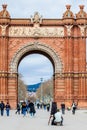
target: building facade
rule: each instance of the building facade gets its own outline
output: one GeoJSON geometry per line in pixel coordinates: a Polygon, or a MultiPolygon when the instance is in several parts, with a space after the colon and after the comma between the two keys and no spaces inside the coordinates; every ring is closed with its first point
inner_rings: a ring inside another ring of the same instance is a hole
{"type": "Polygon", "coordinates": [[[86,62],[86,48],[87,26],[87,14],[84,10],[84,6],[82,5],[78,6],[80,7],[79,13],[78,11],[76,15],[74,15],[70,8],[71,7],[70,5],[66,5],[66,10],[63,15],[64,16],[60,19],[46,19],[42,18],[38,12],[35,12],[35,13],[31,18],[27,19],[19,18],[21,19],[11,18],[9,13],[7,10],[7,5],[6,4],[2,5],[3,9],[0,12],[0,102],[2,99],[5,103],[8,100],[13,108],[15,108],[17,103],[18,95],[18,66],[21,60],[27,55],[34,53],[42,54],[48,58],[51,62],[53,66],[54,74],[53,73],[54,86],[53,84],[54,90],[54,101],[56,101],[59,105],[61,102],[65,102],[66,106],[70,106],[71,105],[73,101],[78,102],[78,106],[81,107],[87,107],[87,83],[86,62]]]}

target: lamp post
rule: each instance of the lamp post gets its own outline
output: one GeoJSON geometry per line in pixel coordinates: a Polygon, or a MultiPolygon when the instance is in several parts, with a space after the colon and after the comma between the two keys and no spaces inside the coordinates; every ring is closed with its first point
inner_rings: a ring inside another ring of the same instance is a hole
{"type": "Polygon", "coordinates": [[[43,79],[44,78],[39,79],[41,80],[41,100],[42,102],[43,92],[42,85],[43,79]]]}

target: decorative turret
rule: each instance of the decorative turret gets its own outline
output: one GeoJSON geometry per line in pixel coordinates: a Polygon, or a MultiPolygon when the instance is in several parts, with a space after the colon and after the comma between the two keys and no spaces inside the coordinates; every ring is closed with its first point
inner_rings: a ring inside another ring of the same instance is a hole
{"type": "Polygon", "coordinates": [[[10,17],[10,15],[8,11],[7,10],[7,4],[4,4],[2,5],[3,9],[4,10],[0,11],[0,23],[3,24],[9,23],[10,17]]]}
{"type": "Polygon", "coordinates": [[[74,18],[74,16],[72,12],[71,10],[70,12],[71,5],[66,5],[67,10],[66,11],[63,15],[63,18],[74,18]]]}
{"type": "Polygon", "coordinates": [[[80,11],[76,14],[77,24],[82,25],[84,25],[86,22],[87,15],[85,11],[84,10],[84,5],[79,5],[80,11]]]}
{"type": "Polygon", "coordinates": [[[3,9],[0,13],[0,18],[10,18],[10,15],[8,11],[6,10],[7,6],[8,5],[4,4],[2,5],[3,9]]]}
{"type": "Polygon", "coordinates": [[[84,10],[84,5],[79,5],[80,9],[80,11],[76,14],[76,18],[86,18],[87,16],[86,12],[84,10]]]}
{"type": "Polygon", "coordinates": [[[63,15],[63,23],[66,24],[73,24],[74,20],[74,16],[72,11],[70,11],[71,5],[66,5],[66,9],[67,9],[63,15]]]}

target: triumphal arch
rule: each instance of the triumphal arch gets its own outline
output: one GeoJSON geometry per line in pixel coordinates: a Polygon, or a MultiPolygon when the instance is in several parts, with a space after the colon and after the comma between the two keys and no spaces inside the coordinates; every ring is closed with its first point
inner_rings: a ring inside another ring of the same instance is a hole
{"type": "Polygon", "coordinates": [[[33,53],[37,53],[42,54],[49,58],[53,66],[54,72],[53,76],[54,82],[54,99],[58,104],[62,102],[65,102],[67,106],[71,105],[71,104],[73,100],[77,102],[79,107],[87,107],[87,82],[86,61],[86,48],[87,26],[87,14],[84,10],[84,6],[82,5],[78,6],[80,7],[79,13],[78,11],[76,15],[74,15],[70,8],[71,7],[70,5],[66,5],[66,10],[63,15],[64,16],[60,19],[48,19],[42,18],[38,12],[34,12],[36,13],[30,18],[23,19],[23,18],[18,19],[14,18],[11,18],[9,13],[7,10],[7,6],[8,5],[4,4],[2,9],[0,12],[0,101],[3,100],[4,102],[9,101],[12,107],[16,107],[17,100],[18,80],[18,66],[20,62],[25,56],[30,54],[33,53]]]}

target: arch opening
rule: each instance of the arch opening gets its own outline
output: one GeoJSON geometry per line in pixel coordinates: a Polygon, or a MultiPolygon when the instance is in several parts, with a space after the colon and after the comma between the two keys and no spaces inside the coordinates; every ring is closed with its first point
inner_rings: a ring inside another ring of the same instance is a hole
{"type": "MultiPolygon", "coordinates": [[[[55,80],[55,74],[60,73],[62,73],[63,69],[63,66],[62,61],[60,57],[56,51],[48,45],[44,43],[34,42],[33,43],[29,43],[23,46],[17,50],[12,59],[9,65],[9,70],[11,74],[18,74],[18,67],[22,59],[26,56],[30,54],[36,53],[34,54],[37,54],[38,53],[43,55],[47,57],[50,61],[53,67],[53,77],[54,75],[53,80],[53,89],[55,89],[55,82],[54,84],[55,80]]],[[[17,102],[18,102],[18,98],[17,93],[15,93],[16,95],[17,102]]],[[[15,84],[16,89],[17,91],[18,82],[17,84],[15,84]]],[[[53,97],[54,99],[55,93],[54,95],[55,91],[54,90],[53,95],[54,93],[53,97]]]]}
{"type": "Polygon", "coordinates": [[[49,59],[46,54],[42,54],[40,51],[40,53],[35,51],[31,52],[30,52],[24,55],[21,59],[18,66],[18,71],[19,75],[22,75],[21,78],[18,78],[18,101],[22,101],[26,99],[26,101],[31,100],[42,102],[48,103],[49,102],[53,99],[53,77],[54,69],[52,63],[49,59]],[[23,83],[24,83],[25,86],[23,86],[23,83]],[[26,87],[27,89],[27,90],[25,89],[26,87]],[[23,80],[23,82],[22,81],[20,80],[23,80]],[[21,87],[20,85],[21,83],[21,87]],[[23,88],[23,92],[22,90],[23,88]]]}
{"type": "Polygon", "coordinates": [[[23,57],[30,53],[35,52],[35,53],[39,52],[39,53],[47,56],[50,60],[52,63],[54,67],[54,73],[62,72],[63,68],[63,66],[62,61],[60,57],[55,51],[56,50],[54,50],[49,46],[45,44],[36,42],[34,43],[30,43],[21,47],[14,55],[14,56],[11,61],[9,66],[9,70],[13,73],[15,72],[16,74],[18,65],[23,57]]]}

